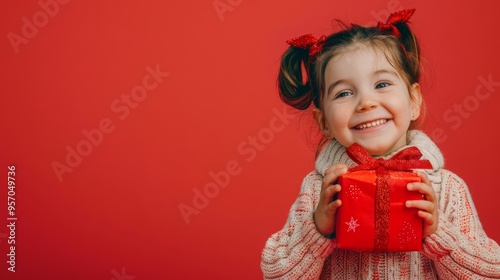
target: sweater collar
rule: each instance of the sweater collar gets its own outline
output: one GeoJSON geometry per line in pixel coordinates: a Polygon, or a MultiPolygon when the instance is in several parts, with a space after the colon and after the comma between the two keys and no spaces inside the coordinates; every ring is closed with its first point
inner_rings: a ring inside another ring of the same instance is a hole
{"type": "MultiPolygon", "coordinates": [[[[400,149],[388,155],[380,158],[387,159],[403,149],[414,146],[418,148],[422,154],[422,159],[426,159],[430,161],[434,170],[443,168],[444,164],[444,159],[442,154],[436,145],[426,134],[421,131],[416,130],[412,130],[407,133],[408,144],[400,149]]],[[[351,167],[358,165],[350,159],[346,152],[346,147],[342,146],[340,143],[333,139],[327,143],[325,147],[321,152],[316,161],[316,170],[322,175],[324,175],[326,170],[327,169],[334,164],[341,163],[351,167]]]]}

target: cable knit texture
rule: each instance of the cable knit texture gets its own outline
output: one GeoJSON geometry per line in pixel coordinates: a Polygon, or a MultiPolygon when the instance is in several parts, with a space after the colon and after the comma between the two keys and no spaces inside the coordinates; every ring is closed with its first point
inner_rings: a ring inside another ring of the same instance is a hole
{"type": "MultiPolygon", "coordinates": [[[[443,157],[437,146],[421,131],[408,131],[408,146],[415,146],[423,153],[423,158],[430,161],[434,170],[426,171],[438,198],[439,210],[439,219],[438,230],[423,240],[423,250],[419,252],[385,253],[360,252],[338,249],[335,240],[323,237],[316,229],[313,219],[313,214],[319,199],[323,176],[327,168],[336,163],[343,163],[350,167],[356,165],[346,154],[346,148],[334,140],[328,143],[317,159],[316,170],[308,174],[303,181],[299,196],[291,208],[289,216],[283,229],[272,235],[268,240],[262,253],[261,267],[265,279],[500,279],[500,248],[496,242],[488,238],[482,227],[466,184],[456,175],[449,171],[443,169],[444,163],[443,157]]],[[[392,154],[383,158],[390,158],[392,154]]]]}

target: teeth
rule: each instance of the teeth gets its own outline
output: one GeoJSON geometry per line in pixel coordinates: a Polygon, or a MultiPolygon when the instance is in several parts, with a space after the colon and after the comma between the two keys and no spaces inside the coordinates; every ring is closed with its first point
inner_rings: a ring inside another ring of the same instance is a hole
{"type": "Polygon", "coordinates": [[[360,130],[376,126],[387,122],[387,120],[385,119],[380,119],[369,123],[365,123],[357,126],[355,128],[359,130],[360,130]]]}

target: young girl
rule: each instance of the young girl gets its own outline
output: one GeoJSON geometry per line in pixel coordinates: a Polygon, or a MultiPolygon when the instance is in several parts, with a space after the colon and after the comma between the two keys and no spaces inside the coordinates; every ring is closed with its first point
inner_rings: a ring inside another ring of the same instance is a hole
{"type": "Polygon", "coordinates": [[[496,242],[488,238],[483,230],[468,189],[464,181],[450,171],[443,169],[444,159],[438,147],[422,132],[414,129],[421,113],[422,97],[419,85],[420,73],[420,55],[417,40],[407,23],[415,10],[405,10],[391,15],[386,23],[379,22],[377,26],[369,27],[354,25],[344,30],[326,37],[315,38],[311,35],[306,35],[287,41],[292,46],[283,54],[279,78],[280,96],[285,103],[301,110],[307,109],[313,102],[315,118],[325,139],[316,161],[316,169],[305,177],[298,197],[291,209],[285,227],[269,238],[262,253],[261,268],[266,279],[467,279],[500,278],[500,248],[496,242]],[[397,152],[409,147],[417,147],[423,155],[432,165],[432,169],[417,173],[423,182],[408,184],[406,189],[424,194],[425,200],[406,200],[406,207],[417,209],[419,217],[423,220],[422,251],[389,253],[383,252],[362,252],[338,249],[335,237],[335,224],[336,212],[343,202],[333,196],[342,191],[336,180],[355,164],[346,153],[346,148],[355,143],[359,144],[375,158],[389,158],[397,152]]]}

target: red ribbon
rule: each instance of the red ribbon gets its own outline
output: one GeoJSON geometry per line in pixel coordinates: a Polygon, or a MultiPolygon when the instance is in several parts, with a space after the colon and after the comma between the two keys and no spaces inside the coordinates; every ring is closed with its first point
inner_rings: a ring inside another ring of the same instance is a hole
{"type": "MultiPolygon", "coordinates": [[[[379,21],[377,27],[382,31],[386,30],[390,30],[391,34],[399,38],[401,35],[400,31],[397,28],[394,24],[398,22],[408,22],[409,20],[412,16],[415,11],[415,9],[406,9],[408,10],[403,10],[390,14],[389,18],[387,19],[386,23],[383,23],[379,21]]],[[[406,58],[408,58],[408,55],[406,49],[402,43],[403,42],[399,42],[404,52],[406,58]]]]}
{"type": "Polygon", "coordinates": [[[379,168],[385,168],[391,170],[408,171],[414,169],[432,169],[431,163],[427,160],[421,160],[422,155],[418,148],[414,147],[409,147],[399,152],[389,159],[374,159],[361,145],[354,143],[346,151],[350,158],[359,165],[349,169],[349,171],[370,170],[375,170],[379,168]]]}
{"type": "Polygon", "coordinates": [[[401,34],[394,24],[398,22],[408,22],[410,18],[411,18],[415,11],[415,9],[406,9],[408,10],[403,10],[390,14],[389,18],[387,19],[386,23],[383,23],[379,21],[377,27],[381,30],[390,30],[392,34],[400,38],[401,34]]]}
{"type": "Polygon", "coordinates": [[[417,147],[409,147],[399,152],[389,159],[375,159],[359,144],[355,143],[348,148],[346,152],[353,161],[360,164],[354,167],[349,168],[349,172],[363,170],[375,170],[377,175],[376,184],[375,209],[375,240],[374,249],[377,251],[387,251],[389,246],[389,226],[390,204],[390,193],[389,170],[408,171],[412,169],[432,169],[431,161],[419,159],[423,156],[417,147]]]}
{"type": "Polygon", "coordinates": [[[317,39],[311,34],[308,34],[293,38],[286,41],[289,45],[299,48],[303,49],[308,50],[309,59],[310,58],[314,57],[317,53],[321,52],[321,51],[326,40],[326,36],[324,35],[317,39]]]}

